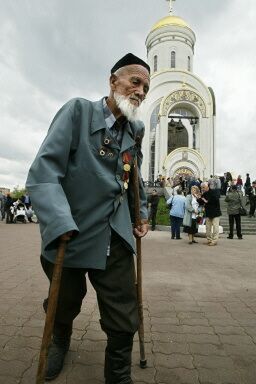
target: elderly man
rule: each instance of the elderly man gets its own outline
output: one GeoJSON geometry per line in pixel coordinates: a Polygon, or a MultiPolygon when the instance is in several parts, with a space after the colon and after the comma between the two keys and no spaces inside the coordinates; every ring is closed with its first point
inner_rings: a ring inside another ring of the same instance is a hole
{"type": "MultiPolygon", "coordinates": [[[[96,291],[100,315],[100,324],[107,337],[107,343],[105,357],[105,384],[131,384],[131,355],[134,335],[138,327],[138,313],[134,274],[133,256],[135,249],[133,234],[142,238],[148,232],[146,197],[140,178],[140,193],[141,223],[135,229],[133,225],[134,198],[131,172],[135,157],[138,161],[139,169],[142,161],[141,144],[144,133],[144,125],[138,120],[139,108],[149,89],[150,67],[142,60],[130,53],[119,60],[111,70],[109,96],[95,102],[79,98],[73,99],[63,106],[54,118],[47,135],[30,169],[26,185],[35,211],[39,219],[42,239],[41,264],[50,282],[59,238],[68,241],[65,258],[52,342],[49,352],[46,378],[50,380],[56,377],[62,369],[65,355],[69,348],[73,320],[79,314],[83,298],[86,294],[86,274],[96,291]]],[[[44,309],[47,309],[47,298],[44,303],[44,309]]]]}
{"type": "Polygon", "coordinates": [[[215,189],[210,189],[207,182],[203,182],[201,185],[201,189],[202,193],[201,199],[204,203],[206,219],[206,231],[207,243],[209,246],[213,246],[217,244],[218,239],[219,235],[219,224],[221,213],[219,200],[220,196],[219,191],[215,189]]]}

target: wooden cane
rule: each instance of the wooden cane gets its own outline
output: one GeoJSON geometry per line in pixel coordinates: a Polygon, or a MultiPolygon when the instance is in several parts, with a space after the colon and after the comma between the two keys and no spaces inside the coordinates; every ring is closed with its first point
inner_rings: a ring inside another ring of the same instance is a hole
{"type": "MultiPolygon", "coordinates": [[[[142,263],[141,242],[141,238],[136,238],[137,262],[137,296],[138,304],[139,324],[138,333],[139,337],[140,353],[140,368],[146,368],[147,364],[147,361],[145,357],[144,333],[144,326],[143,307],[142,284],[142,263]]],[[[140,214],[140,199],[139,190],[138,171],[137,158],[135,158],[134,165],[133,179],[134,193],[135,217],[135,227],[139,226],[141,225],[140,214]]]]}
{"type": "Polygon", "coordinates": [[[57,254],[53,271],[52,280],[50,286],[46,316],[44,330],[41,345],[39,360],[37,375],[36,380],[36,384],[44,384],[45,378],[46,365],[49,347],[53,331],[55,317],[58,299],[61,277],[64,258],[66,247],[66,241],[60,241],[57,252],[57,254]]]}

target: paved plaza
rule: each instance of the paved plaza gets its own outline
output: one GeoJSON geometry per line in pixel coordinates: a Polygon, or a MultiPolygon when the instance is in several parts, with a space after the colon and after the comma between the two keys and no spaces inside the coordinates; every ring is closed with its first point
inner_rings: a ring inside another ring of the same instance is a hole
{"type": "MultiPolygon", "coordinates": [[[[144,298],[145,334],[148,369],[142,370],[139,366],[139,353],[138,338],[136,337],[133,356],[133,378],[135,384],[256,384],[256,261],[255,248],[256,240],[255,236],[245,236],[243,240],[228,240],[224,234],[217,247],[207,247],[203,238],[198,238],[199,244],[189,245],[185,236],[183,240],[171,240],[168,232],[151,231],[143,243],[144,271],[144,298]]],[[[25,224],[7,225],[0,222],[0,384],[34,384],[44,320],[44,315],[41,303],[47,292],[48,283],[41,270],[39,259],[40,242],[38,224],[25,224]]],[[[105,336],[98,323],[99,316],[94,292],[89,284],[89,290],[80,315],[75,322],[72,338],[71,350],[68,354],[63,372],[53,383],[58,384],[99,384],[104,382],[103,371],[105,336]]]]}

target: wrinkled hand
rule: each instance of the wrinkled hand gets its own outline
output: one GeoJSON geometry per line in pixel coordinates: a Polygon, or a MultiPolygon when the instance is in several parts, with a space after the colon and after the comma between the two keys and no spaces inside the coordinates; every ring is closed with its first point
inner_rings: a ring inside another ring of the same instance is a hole
{"type": "Polygon", "coordinates": [[[138,226],[134,227],[133,232],[134,236],[137,238],[141,238],[145,236],[147,234],[148,230],[148,221],[146,220],[141,220],[141,224],[138,226]]]}
{"type": "Polygon", "coordinates": [[[70,241],[71,237],[72,239],[73,233],[75,231],[70,231],[66,233],[64,233],[64,234],[60,236],[60,241],[66,241],[64,242],[70,241]]]}

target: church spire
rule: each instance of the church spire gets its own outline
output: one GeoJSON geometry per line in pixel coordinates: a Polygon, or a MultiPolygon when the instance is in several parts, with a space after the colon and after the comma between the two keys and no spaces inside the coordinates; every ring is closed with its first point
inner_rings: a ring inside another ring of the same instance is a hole
{"type": "Polygon", "coordinates": [[[165,0],[169,2],[169,13],[171,17],[173,14],[173,2],[176,0],[165,0]]]}

